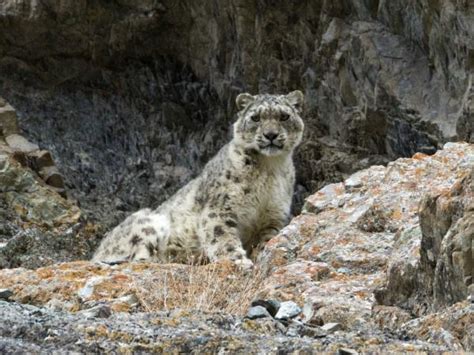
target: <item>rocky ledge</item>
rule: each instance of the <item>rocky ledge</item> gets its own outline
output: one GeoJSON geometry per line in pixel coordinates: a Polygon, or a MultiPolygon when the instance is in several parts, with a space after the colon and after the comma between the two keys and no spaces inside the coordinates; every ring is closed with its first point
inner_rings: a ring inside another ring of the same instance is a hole
{"type": "Polygon", "coordinates": [[[87,257],[97,231],[98,227],[87,222],[77,203],[67,197],[63,179],[50,152],[31,142],[20,133],[16,111],[0,97],[0,268],[25,267],[34,268],[62,261],[69,261],[87,257]]]}
{"type": "Polygon", "coordinates": [[[474,351],[473,261],[474,209],[474,145],[463,143],[449,143],[434,155],[415,154],[411,159],[399,159],[386,166],[375,166],[358,172],[342,182],[326,186],[307,199],[303,212],[269,242],[259,257],[254,272],[246,274],[225,263],[205,265],[163,265],[144,263],[114,265],[96,264],[86,261],[68,262],[30,270],[22,268],[0,270],[0,312],[3,321],[0,325],[0,350],[5,353],[23,351],[45,353],[53,350],[91,352],[108,351],[203,352],[226,352],[245,351],[265,353],[300,351],[330,351],[344,353],[394,351],[474,351]]]}

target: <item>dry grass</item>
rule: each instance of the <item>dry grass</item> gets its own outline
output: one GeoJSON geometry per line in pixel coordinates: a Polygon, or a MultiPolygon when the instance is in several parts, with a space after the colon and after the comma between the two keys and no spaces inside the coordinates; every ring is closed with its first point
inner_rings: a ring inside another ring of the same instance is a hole
{"type": "Polygon", "coordinates": [[[147,311],[158,311],[176,309],[210,312],[224,312],[229,314],[244,315],[262,283],[263,273],[258,270],[254,270],[250,272],[243,272],[229,262],[220,262],[206,265],[163,265],[163,272],[159,277],[147,278],[139,284],[135,283],[135,292],[143,308],[147,311]]]}

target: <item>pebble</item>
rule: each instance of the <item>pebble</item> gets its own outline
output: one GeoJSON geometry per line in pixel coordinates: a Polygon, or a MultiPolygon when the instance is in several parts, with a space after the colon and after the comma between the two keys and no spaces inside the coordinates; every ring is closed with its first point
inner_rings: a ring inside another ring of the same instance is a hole
{"type": "Polygon", "coordinates": [[[350,275],[352,272],[349,268],[343,267],[339,268],[335,271],[338,273],[346,274],[350,275]]]}
{"type": "Polygon", "coordinates": [[[291,337],[303,337],[318,338],[322,338],[327,336],[327,334],[322,328],[317,326],[315,327],[308,326],[302,323],[296,321],[292,321],[287,330],[285,334],[291,337]]]}
{"type": "Polygon", "coordinates": [[[357,355],[358,353],[358,352],[352,349],[346,348],[340,348],[338,351],[338,355],[357,355]]]}
{"type": "Polygon", "coordinates": [[[363,184],[361,179],[356,175],[358,174],[354,174],[354,175],[350,177],[344,181],[344,185],[347,192],[351,192],[358,188],[362,187],[363,184]]]}
{"type": "Polygon", "coordinates": [[[301,314],[301,309],[295,302],[291,301],[289,301],[281,303],[280,307],[275,317],[277,319],[283,320],[284,319],[290,319],[296,317],[300,312],[301,314]]]}
{"type": "Polygon", "coordinates": [[[99,276],[94,276],[87,280],[87,281],[85,285],[80,289],[79,289],[77,293],[79,297],[83,299],[87,299],[90,298],[93,294],[95,285],[103,280],[103,278],[99,276]]]}
{"type": "Polygon", "coordinates": [[[261,306],[265,308],[270,314],[273,318],[276,315],[281,305],[282,304],[278,301],[274,300],[259,300],[252,301],[251,305],[252,307],[257,306],[261,306]]]}
{"type": "Polygon", "coordinates": [[[9,289],[0,289],[0,300],[3,300],[8,301],[11,296],[13,296],[13,292],[9,289]]]}
{"type": "Polygon", "coordinates": [[[28,141],[27,139],[20,135],[16,134],[12,134],[8,136],[5,139],[7,143],[12,149],[16,151],[20,151],[26,153],[32,152],[39,149],[38,145],[35,144],[28,141]]]}
{"type": "Polygon", "coordinates": [[[341,329],[342,328],[340,323],[326,323],[328,324],[324,324],[321,328],[328,333],[332,333],[341,329]]]}
{"type": "Polygon", "coordinates": [[[77,313],[87,318],[109,318],[112,313],[111,308],[107,305],[99,305],[79,312],[77,313]]]}
{"type": "Polygon", "coordinates": [[[118,302],[122,302],[127,304],[132,307],[136,307],[139,306],[140,302],[136,295],[134,294],[130,294],[117,298],[116,301],[118,302]]]}
{"type": "Polygon", "coordinates": [[[314,303],[308,302],[304,304],[303,311],[303,318],[305,323],[309,323],[309,322],[312,318],[314,316],[315,312],[313,304],[314,303]]]}
{"type": "Polygon", "coordinates": [[[250,319],[255,319],[262,318],[271,317],[271,315],[264,306],[254,306],[249,309],[249,310],[246,317],[250,319]]]}

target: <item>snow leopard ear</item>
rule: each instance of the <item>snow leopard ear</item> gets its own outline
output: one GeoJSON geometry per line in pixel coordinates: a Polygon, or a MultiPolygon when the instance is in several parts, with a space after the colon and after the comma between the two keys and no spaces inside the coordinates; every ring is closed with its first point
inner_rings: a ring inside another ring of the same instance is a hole
{"type": "Polygon", "coordinates": [[[248,93],[241,93],[243,94],[239,94],[236,99],[236,104],[239,111],[245,108],[246,107],[255,100],[254,96],[253,96],[248,93]]]}
{"type": "Polygon", "coordinates": [[[286,95],[286,98],[293,107],[299,112],[301,112],[303,108],[304,100],[304,94],[299,90],[295,90],[286,95]]]}

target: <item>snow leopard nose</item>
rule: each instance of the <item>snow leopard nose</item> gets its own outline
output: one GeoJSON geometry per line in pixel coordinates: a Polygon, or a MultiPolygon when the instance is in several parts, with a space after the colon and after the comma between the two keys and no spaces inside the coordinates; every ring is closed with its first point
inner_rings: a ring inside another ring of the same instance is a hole
{"type": "Polygon", "coordinates": [[[268,139],[271,143],[275,138],[277,138],[278,135],[279,134],[273,131],[268,132],[264,133],[264,137],[268,139]]]}

